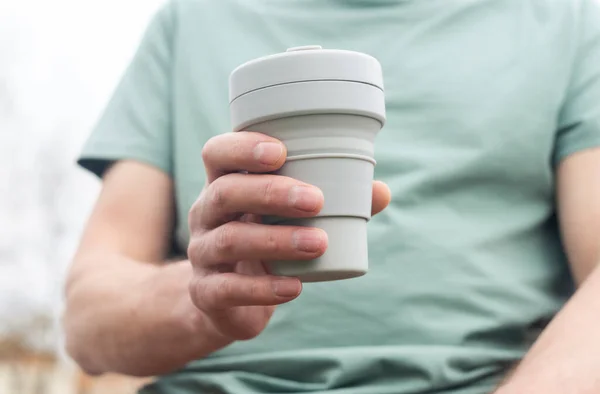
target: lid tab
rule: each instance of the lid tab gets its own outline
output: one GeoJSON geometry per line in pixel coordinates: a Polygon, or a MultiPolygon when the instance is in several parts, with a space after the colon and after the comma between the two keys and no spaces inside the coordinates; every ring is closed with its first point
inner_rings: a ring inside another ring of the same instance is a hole
{"type": "Polygon", "coordinates": [[[304,50],[318,50],[323,49],[322,46],[318,45],[307,45],[305,46],[301,46],[288,48],[286,51],[287,52],[292,52],[304,50]]]}

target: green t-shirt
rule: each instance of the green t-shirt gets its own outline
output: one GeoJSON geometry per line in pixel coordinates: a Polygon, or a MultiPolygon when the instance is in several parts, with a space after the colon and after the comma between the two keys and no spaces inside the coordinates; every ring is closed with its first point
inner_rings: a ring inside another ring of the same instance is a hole
{"type": "Polygon", "coordinates": [[[388,121],[376,141],[376,177],[388,183],[394,196],[389,208],[369,223],[370,272],[364,277],[340,282],[307,284],[300,298],[278,308],[268,328],[255,339],[237,342],[146,387],[142,393],[196,394],[307,393],[365,394],[489,393],[508,367],[520,358],[571,293],[572,283],[559,237],[555,209],[554,178],[557,163],[574,152],[600,145],[600,3],[596,0],[218,0],[175,0],[166,5],[153,19],[137,53],[83,151],[80,164],[100,175],[110,161],[131,158],[162,169],[174,179],[178,221],[175,238],[183,251],[188,241],[187,212],[205,183],[200,149],[210,137],[230,130],[228,106],[228,75],[236,66],[251,59],[307,44],[365,52],[379,58],[384,72],[388,121]]]}

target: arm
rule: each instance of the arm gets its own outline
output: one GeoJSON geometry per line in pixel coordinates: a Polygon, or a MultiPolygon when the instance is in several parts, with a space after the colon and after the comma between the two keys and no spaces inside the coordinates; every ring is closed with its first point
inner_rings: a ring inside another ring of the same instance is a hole
{"type": "Polygon", "coordinates": [[[503,387],[499,389],[498,394],[519,394],[524,393],[539,394],[595,394],[600,392],[600,304],[600,268],[597,268],[600,257],[600,149],[583,151],[568,158],[559,166],[557,176],[557,189],[559,213],[564,243],[575,280],[579,286],[577,292],[546,329],[503,387]]]}
{"type": "Polygon", "coordinates": [[[66,309],[64,320],[68,353],[88,372],[94,374],[113,372],[142,376],[161,374],[177,368],[192,360],[203,356],[230,343],[211,328],[209,321],[190,301],[188,286],[192,273],[192,267],[186,260],[165,265],[159,264],[165,257],[169,244],[174,215],[172,182],[166,174],[148,166],[132,162],[118,162],[106,173],[101,194],[88,224],[67,279],[66,296],[66,309]]]}
{"type": "MultiPolygon", "coordinates": [[[[272,226],[235,220],[240,212],[284,215],[290,217],[310,217],[318,212],[323,202],[322,194],[318,189],[289,178],[258,173],[275,171],[285,160],[285,148],[280,142],[264,135],[247,132],[223,134],[212,138],[203,149],[204,166],[207,173],[207,184],[189,213],[191,239],[188,251],[191,260],[165,265],[152,264],[165,258],[173,220],[173,186],[169,177],[159,170],[131,162],[120,162],[105,174],[103,190],[84,236],[68,279],[65,323],[68,350],[77,362],[90,373],[115,372],[140,376],[162,374],[182,366],[189,361],[202,357],[236,340],[249,339],[259,334],[267,324],[275,306],[295,299],[302,288],[297,278],[282,278],[267,274],[261,261],[284,259],[312,259],[322,254],[326,247],[326,237],[321,230],[283,226],[272,226]],[[308,245],[294,239],[294,235],[297,230],[312,234],[308,245]],[[292,199],[293,190],[303,191],[292,199]]],[[[372,213],[376,214],[388,205],[391,193],[385,184],[374,182],[372,213]]]]}

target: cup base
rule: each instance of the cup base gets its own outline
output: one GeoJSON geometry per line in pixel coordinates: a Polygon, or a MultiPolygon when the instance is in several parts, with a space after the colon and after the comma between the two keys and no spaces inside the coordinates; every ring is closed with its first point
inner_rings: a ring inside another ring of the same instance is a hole
{"type": "MultiPolygon", "coordinates": [[[[339,270],[337,271],[329,270],[310,272],[299,270],[301,272],[294,273],[293,270],[285,270],[284,268],[285,276],[290,276],[299,278],[301,282],[306,283],[326,282],[356,278],[365,275],[368,271],[360,270],[339,270]]],[[[283,272],[279,274],[283,275],[283,272]]]]}
{"type": "Polygon", "coordinates": [[[288,219],[278,223],[280,225],[315,227],[323,229],[328,234],[328,247],[325,253],[316,259],[304,261],[277,261],[265,263],[273,275],[298,277],[304,283],[315,282],[333,281],[354,278],[365,275],[368,270],[367,231],[367,220],[359,217],[315,217],[306,219],[288,219]]]}

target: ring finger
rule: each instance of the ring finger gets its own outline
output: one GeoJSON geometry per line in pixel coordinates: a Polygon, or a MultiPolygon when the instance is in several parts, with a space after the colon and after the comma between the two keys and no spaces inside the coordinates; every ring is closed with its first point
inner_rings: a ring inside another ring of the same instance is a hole
{"type": "Polygon", "coordinates": [[[233,221],[192,239],[188,249],[188,256],[197,269],[215,269],[218,265],[243,260],[260,260],[264,261],[281,260],[309,260],[318,257],[324,253],[327,247],[327,235],[322,229],[290,226],[277,226],[233,221]]]}

